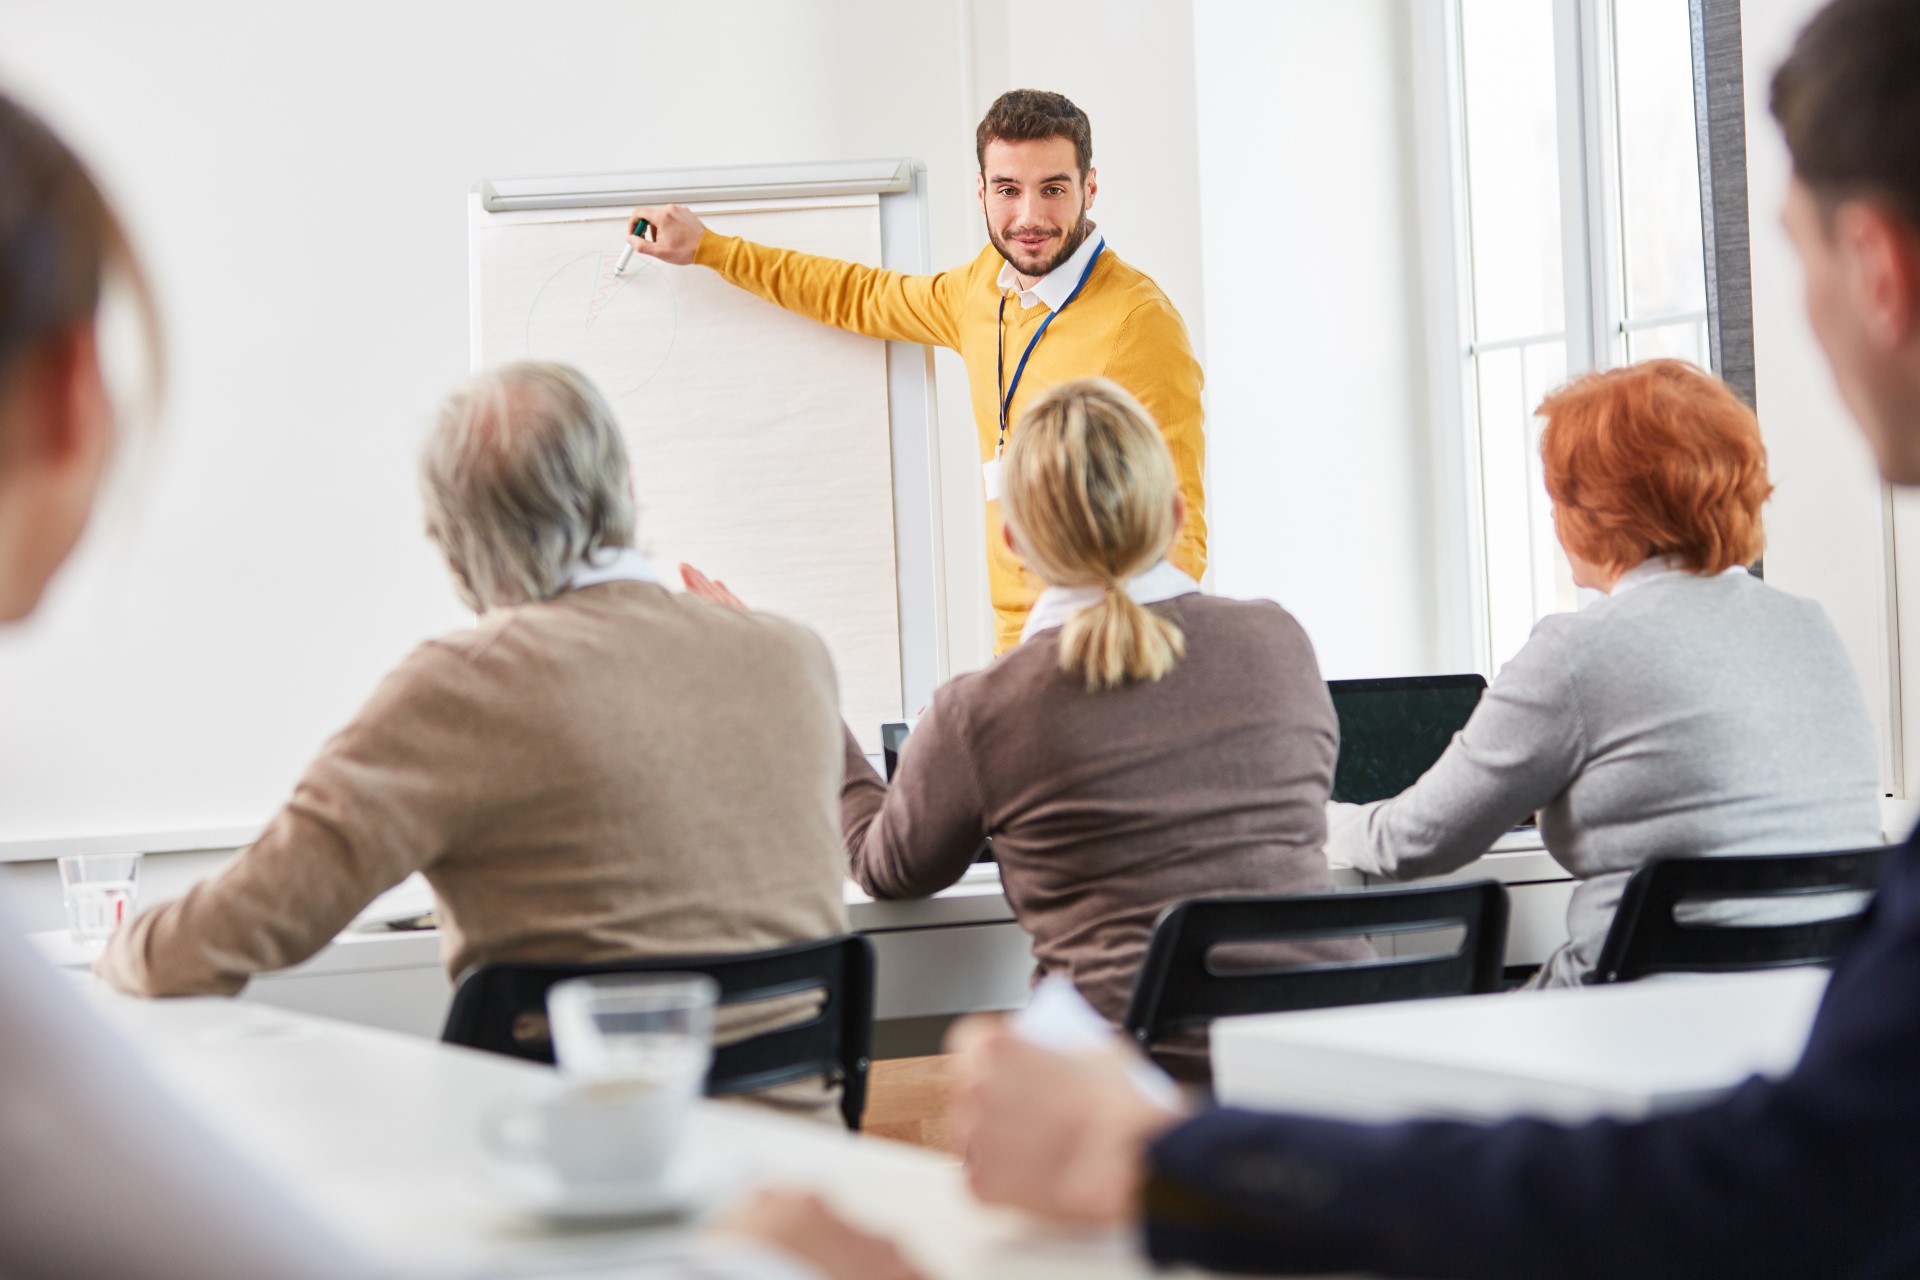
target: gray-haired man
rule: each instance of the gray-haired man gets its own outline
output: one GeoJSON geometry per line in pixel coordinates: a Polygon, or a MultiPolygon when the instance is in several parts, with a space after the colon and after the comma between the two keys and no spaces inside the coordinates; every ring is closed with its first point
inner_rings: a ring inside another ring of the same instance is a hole
{"type": "Polygon", "coordinates": [[[137,918],[114,937],[97,968],[112,985],[145,996],[238,992],[253,973],[293,965],[318,951],[375,896],[417,869],[433,887],[448,974],[490,961],[596,962],[645,955],[752,951],[845,931],[839,815],[841,732],[834,673],[822,642],[798,625],[669,592],[637,549],[626,452],[610,409],[581,374],[559,365],[517,364],[485,374],[447,400],[425,455],[422,478],[429,528],[479,619],[475,628],[421,644],[378,688],[354,720],[325,746],[258,841],[218,874],[137,918]]]}

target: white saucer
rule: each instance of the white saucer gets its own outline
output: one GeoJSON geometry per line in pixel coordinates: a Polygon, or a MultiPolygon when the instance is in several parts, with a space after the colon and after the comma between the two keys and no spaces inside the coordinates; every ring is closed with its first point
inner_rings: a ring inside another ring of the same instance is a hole
{"type": "Polygon", "coordinates": [[[691,1215],[710,1205],[741,1181],[742,1170],[735,1164],[712,1153],[689,1151],[682,1154],[662,1177],[645,1182],[582,1184],[566,1184],[546,1166],[527,1163],[501,1163],[491,1167],[497,1187],[516,1207],[535,1216],[564,1221],[679,1217],[691,1215]]]}

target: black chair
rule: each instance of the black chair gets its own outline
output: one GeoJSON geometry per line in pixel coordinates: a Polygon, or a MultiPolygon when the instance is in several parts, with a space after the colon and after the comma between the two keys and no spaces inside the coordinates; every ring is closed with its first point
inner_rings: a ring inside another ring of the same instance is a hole
{"type": "Polygon", "coordinates": [[[822,1006],[811,1019],[716,1048],[706,1084],[708,1096],[727,1096],[758,1091],[820,1075],[841,1085],[841,1111],[849,1129],[858,1130],[864,1107],[872,1037],[874,973],[873,948],[863,936],[848,935],[756,953],[639,959],[595,964],[488,964],[466,972],[457,987],[442,1035],[442,1041],[549,1064],[555,1061],[545,1012],[547,991],[557,982],[582,976],[690,972],[707,974],[719,984],[722,1007],[814,992],[823,993],[822,1006]]]}
{"type": "Polygon", "coordinates": [[[1500,988],[1508,912],[1505,888],[1492,880],[1472,883],[1273,897],[1202,899],[1175,904],[1160,915],[1138,978],[1124,1027],[1145,1048],[1175,1031],[1229,1016],[1489,992],[1500,988]],[[1347,936],[1404,934],[1462,927],[1466,934],[1455,952],[1269,971],[1223,971],[1210,962],[1210,954],[1221,945],[1313,940],[1347,936]]]}
{"type": "Polygon", "coordinates": [[[1656,974],[1678,972],[1712,973],[1829,963],[1862,927],[1864,911],[1804,923],[1746,924],[1677,919],[1676,907],[1716,901],[1749,900],[1789,902],[1837,892],[1874,890],[1888,849],[1876,848],[1825,853],[1653,858],[1638,868],[1627,882],[1589,983],[1625,982],[1656,974]]]}

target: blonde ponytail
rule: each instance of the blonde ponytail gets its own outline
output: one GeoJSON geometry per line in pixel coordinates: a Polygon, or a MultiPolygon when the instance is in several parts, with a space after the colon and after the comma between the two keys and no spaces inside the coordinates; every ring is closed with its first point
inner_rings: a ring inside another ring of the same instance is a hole
{"type": "Polygon", "coordinates": [[[1121,589],[1109,589],[1097,604],[1069,619],[1063,626],[1060,642],[1062,670],[1082,675],[1090,692],[1113,688],[1132,680],[1157,681],[1171,670],[1185,653],[1185,636],[1176,624],[1147,610],[1121,589]]]}
{"type": "Polygon", "coordinates": [[[1185,637],[1176,623],[1148,611],[1126,593],[1127,580],[1159,562],[1175,533],[1173,511],[1177,484],[1171,456],[1157,429],[1140,405],[1120,387],[1104,379],[1085,379],[1058,385],[1036,401],[1016,425],[1004,460],[1002,510],[1026,562],[1052,586],[1102,586],[1101,600],[1066,621],[1060,637],[1060,669],[1081,676],[1090,692],[1114,688],[1128,681],[1159,681],[1185,654],[1185,637]]]}

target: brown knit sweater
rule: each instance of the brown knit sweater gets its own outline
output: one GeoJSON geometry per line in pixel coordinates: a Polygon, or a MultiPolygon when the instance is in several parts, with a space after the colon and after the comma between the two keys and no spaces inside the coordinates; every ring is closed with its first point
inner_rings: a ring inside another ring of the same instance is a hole
{"type": "Polygon", "coordinates": [[[615,581],[566,593],[551,601],[487,613],[475,628],[420,645],[379,687],[351,724],[328,743],[259,840],[228,866],[178,899],[148,910],[111,940],[100,973],[116,987],[147,996],[237,992],[253,973],[290,966],[316,953],[375,896],[418,869],[434,889],[448,974],[490,961],[593,962],[652,955],[743,952],[846,931],[836,799],[841,781],[835,676],[823,644],[804,628],[776,618],[737,612],[641,582],[615,581]]]}
{"type": "MultiPolygon", "coordinates": [[[[1182,626],[1187,655],[1164,679],[1093,694],[1058,667],[1058,629],[1041,632],[987,668],[943,685],[908,740],[891,787],[880,781],[848,734],[842,820],[854,878],[877,898],[905,898],[934,894],[964,874],[984,836],[991,836],[1008,902],[1032,938],[1041,973],[1068,973],[1091,1003],[1116,1024],[1123,1018],[1154,921],[1172,903],[1195,897],[1328,891],[1334,886],[1324,857],[1325,811],[1337,749],[1337,722],[1309,640],[1297,622],[1277,604],[1188,595],[1150,607],[1182,626]]],[[[1358,940],[1294,944],[1259,957],[1263,963],[1329,962],[1370,956],[1358,940]]],[[[1169,1044],[1162,1061],[1189,1079],[1205,1075],[1198,1037],[1169,1044]]]]}

